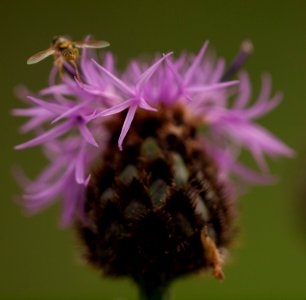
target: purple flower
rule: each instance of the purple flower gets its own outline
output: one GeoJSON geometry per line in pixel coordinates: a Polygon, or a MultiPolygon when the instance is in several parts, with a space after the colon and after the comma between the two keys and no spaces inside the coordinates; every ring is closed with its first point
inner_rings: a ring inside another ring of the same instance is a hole
{"type": "MultiPolygon", "coordinates": [[[[255,103],[250,103],[251,95],[251,85],[247,72],[239,72],[238,80],[224,81],[239,69],[246,58],[245,52],[239,54],[231,67],[226,70],[224,59],[215,60],[206,53],[208,46],[207,41],[196,55],[185,53],[175,59],[171,53],[157,56],[150,62],[134,59],[122,73],[117,70],[111,53],[105,53],[101,65],[91,52],[84,50],[79,65],[82,82],[79,81],[67,72],[61,83],[56,84],[56,69],[51,71],[48,87],[42,89],[37,95],[21,96],[29,107],[12,110],[14,115],[30,118],[21,128],[22,133],[33,131],[35,138],[16,146],[17,150],[41,145],[50,163],[34,182],[22,178],[25,191],[23,198],[25,205],[30,211],[35,212],[49,205],[58,198],[62,199],[63,209],[62,222],[65,226],[76,218],[82,218],[83,201],[85,190],[90,180],[93,165],[103,151],[110,137],[106,125],[110,117],[118,116],[121,112],[126,111],[118,141],[119,150],[124,150],[126,137],[136,115],[139,110],[153,111],[158,115],[160,110],[170,110],[174,105],[181,104],[189,111],[192,117],[201,119],[206,132],[200,134],[203,146],[213,158],[218,167],[220,180],[230,180],[233,175],[250,183],[263,184],[274,181],[269,173],[265,157],[292,156],[295,152],[261,126],[254,121],[268,113],[278,105],[282,97],[281,92],[271,96],[271,78],[267,75],[263,76],[261,93],[255,103]],[[241,149],[249,150],[259,167],[259,171],[251,170],[238,161],[241,149]]],[[[197,128],[200,133],[202,128],[197,128]]]]}

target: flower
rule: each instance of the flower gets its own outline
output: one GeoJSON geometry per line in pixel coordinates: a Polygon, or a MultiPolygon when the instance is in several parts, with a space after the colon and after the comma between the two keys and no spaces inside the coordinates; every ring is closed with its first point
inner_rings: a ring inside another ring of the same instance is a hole
{"type": "MultiPolygon", "coordinates": [[[[250,81],[246,72],[239,73],[239,81],[221,81],[225,73],[224,59],[220,59],[215,62],[204,56],[208,46],[207,41],[196,56],[185,54],[175,60],[170,53],[154,60],[151,66],[147,66],[146,62],[136,60],[132,61],[125,71],[116,76],[119,72],[115,70],[112,54],[107,52],[102,66],[84,50],[81,60],[81,71],[84,82],[79,82],[74,78],[66,76],[61,84],[53,84],[39,92],[37,96],[28,96],[25,100],[32,107],[12,110],[14,115],[31,118],[21,129],[22,134],[32,130],[37,136],[33,139],[17,146],[18,150],[41,144],[46,153],[58,143],[69,144],[72,136],[76,142],[79,153],[71,156],[71,149],[62,148],[57,154],[53,153],[49,168],[56,164],[65,169],[61,162],[66,154],[70,158],[65,160],[66,165],[76,165],[66,174],[75,190],[79,190],[79,186],[88,183],[90,164],[94,159],[93,153],[101,153],[105,144],[103,134],[97,129],[110,116],[128,110],[117,144],[121,150],[125,136],[128,132],[136,112],[140,109],[158,111],[157,106],[162,105],[170,109],[177,103],[183,103],[196,116],[202,117],[208,130],[207,136],[203,137],[207,147],[218,164],[224,178],[234,173],[251,182],[264,183],[273,179],[268,175],[264,155],[275,156],[293,156],[293,151],[265,129],[253,121],[268,113],[278,105],[282,97],[281,92],[270,98],[271,88],[271,78],[266,74],[262,80],[263,87],[260,95],[255,104],[248,106],[250,99],[250,81]],[[240,149],[244,147],[251,152],[264,174],[257,173],[242,165],[237,161],[240,149]],[[234,94],[236,98],[233,105],[229,106],[229,99],[234,94]],[[91,154],[91,159],[83,159],[87,152],[91,154]],[[75,133],[75,128],[79,129],[79,134],[75,133]],[[100,149],[93,152],[93,147],[100,149]],[[99,140],[94,138],[99,134],[99,140]]],[[[64,184],[61,189],[52,181],[48,186],[53,193],[39,193],[38,186],[46,188],[45,178],[38,177],[34,184],[26,188],[25,200],[36,199],[38,207],[42,207],[59,196],[63,197],[64,184]]],[[[245,42],[235,61],[235,66],[243,63],[250,46],[250,42],[245,42]]],[[[55,76],[54,69],[51,75],[55,76]]],[[[54,78],[49,82],[55,82],[54,78]]]]}
{"type": "Polygon", "coordinates": [[[230,80],[241,68],[252,48],[250,42],[244,42],[239,53],[230,66],[226,69],[224,59],[214,59],[207,52],[207,41],[196,55],[185,53],[175,59],[171,53],[156,56],[151,62],[135,59],[121,73],[116,69],[113,55],[108,51],[100,64],[91,51],[84,49],[79,63],[80,81],[75,77],[72,69],[67,66],[62,82],[56,84],[56,68],[50,73],[49,86],[34,94],[22,99],[31,107],[13,110],[14,115],[30,118],[21,129],[22,133],[33,131],[35,138],[16,146],[17,150],[41,145],[50,163],[34,182],[22,175],[20,180],[25,189],[23,200],[28,210],[35,212],[49,205],[58,198],[62,198],[62,225],[68,225],[74,222],[85,245],[87,260],[103,269],[106,274],[131,276],[147,291],[168,283],[175,277],[202,268],[212,268],[215,276],[221,279],[224,249],[228,247],[233,237],[233,222],[235,211],[234,192],[237,188],[236,178],[246,183],[264,184],[274,182],[274,177],[270,175],[265,157],[292,156],[295,152],[255,121],[275,108],[283,98],[281,92],[271,96],[271,78],[267,75],[262,76],[262,89],[256,102],[251,102],[251,86],[248,74],[244,71],[239,72],[237,80],[230,80]],[[259,171],[252,170],[239,161],[239,153],[244,149],[251,153],[259,167],[259,171]],[[156,274],[164,274],[162,279],[156,274]]]}

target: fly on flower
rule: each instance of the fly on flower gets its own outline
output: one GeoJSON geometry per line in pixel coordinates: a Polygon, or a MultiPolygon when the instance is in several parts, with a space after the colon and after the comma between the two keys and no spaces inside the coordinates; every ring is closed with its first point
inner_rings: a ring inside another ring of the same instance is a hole
{"type": "Polygon", "coordinates": [[[78,48],[95,48],[95,49],[108,47],[110,44],[106,41],[93,40],[79,41],[72,41],[66,37],[62,36],[55,36],[52,40],[51,47],[45,50],[39,52],[30,57],[27,61],[27,64],[35,64],[52,55],[54,55],[54,61],[58,68],[59,74],[61,78],[63,65],[65,61],[70,63],[73,67],[75,71],[77,77],[79,81],[81,81],[79,71],[75,60],[79,57],[79,53],[78,48]]]}

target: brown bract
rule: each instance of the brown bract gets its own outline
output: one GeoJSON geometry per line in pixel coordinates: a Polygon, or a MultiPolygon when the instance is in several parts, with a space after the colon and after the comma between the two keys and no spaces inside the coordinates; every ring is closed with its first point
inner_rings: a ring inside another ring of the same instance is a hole
{"type": "Polygon", "coordinates": [[[234,223],[236,212],[235,203],[226,192],[226,187],[217,180],[218,169],[200,144],[197,129],[202,123],[201,119],[191,118],[183,106],[178,105],[170,109],[160,107],[158,112],[139,111],[136,115],[121,152],[116,146],[124,118],[124,114],[112,119],[107,125],[107,130],[112,134],[107,149],[95,164],[92,178],[87,190],[85,209],[87,223],[78,223],[76,227],[83,247],[83,253],[88,262],[98,268],[106,275],[130,277],[149,290],[168,285],[174,278],[203,270],[212,270],[216,278],[223,279],[222,267],[223,263],[223,250],[229,248],[234,236],[234,223]]]}

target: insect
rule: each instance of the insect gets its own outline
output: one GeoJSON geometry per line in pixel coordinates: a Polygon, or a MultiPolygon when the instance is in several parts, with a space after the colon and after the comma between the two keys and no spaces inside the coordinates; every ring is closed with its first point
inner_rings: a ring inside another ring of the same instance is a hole
{"type": "Polygon", "coordinates": [[[54,63],[57,65],[60,77],[62,77],[62,73],[63,65],[65,61],[70,63],[73,67],[75,71],[77,77],[79,81],[81,81],[80,76],[76,62],[76,60],[79,56],[79,52],[78,48],[102,48],[106,47],[110,45],[110,43],[106,41],[93,40],[77,41],[73,41],[63,36],[55,36],[52,41],[50,48],[39,52],[32,56],[27,60],[27,64],[34,64],[39,62],[52,55],[54,56],[54,63]]]}

